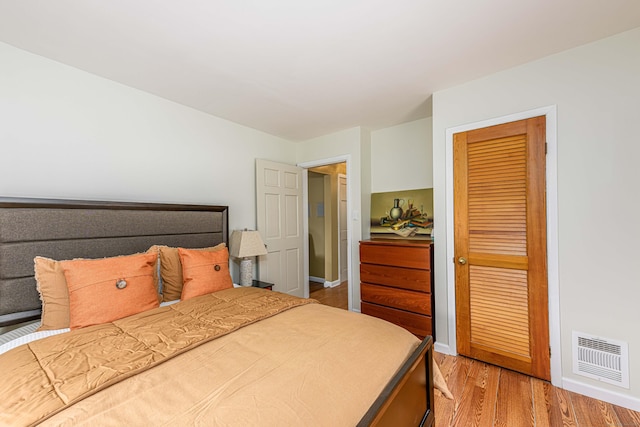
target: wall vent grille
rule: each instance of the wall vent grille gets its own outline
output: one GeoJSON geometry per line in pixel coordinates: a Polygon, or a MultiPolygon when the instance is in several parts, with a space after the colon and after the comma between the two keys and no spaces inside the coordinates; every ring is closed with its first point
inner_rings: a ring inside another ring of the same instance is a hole
{"type": "Polygon", "coordinates": [[[626,388],[629,388],[629,372],[628,343],[594,336],[575,331],[573,331],[573,373],[626,388]]]}

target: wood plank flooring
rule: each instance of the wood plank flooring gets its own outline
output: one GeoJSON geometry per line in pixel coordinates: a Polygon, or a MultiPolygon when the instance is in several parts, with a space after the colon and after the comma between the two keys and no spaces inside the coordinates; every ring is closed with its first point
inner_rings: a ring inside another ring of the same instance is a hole
{"type": "Polygon", "coordinates": [[[348,285],[346,281],[337,286],[332,288],[324,288],[323,283],[311,282],[309,284],[310,298],[315,299],[322,304],[348,310],[348,285]]]}
{"type": "MultiPolygon", "coordinates": [[[[494,427],[640,427],[640,413],[558,388],[545,381],[540,380],[461,356],[451,356],[438,353],[433,353],[454,397],[454,401],[447,399],[435,390],[435,427],[467,426],[494,427]]],[[[348,287],[346,282],[334,288],[324,288],[322,284],[310,282],[310,297],[324,304],[348,310],[348,287]]]]}
{"type": "Polygon", "coordinates": [[[437,427],[461,426],[498,427],[523,427],[527,426],[542,427],[569,427],[640,426],[640,413],[555,387],[547,382],[468,358],[435,353],[434,357],[440,368],[454,397],[454,401],[447,399],[435,390],[435,406],[434,410],[437,427]]]}

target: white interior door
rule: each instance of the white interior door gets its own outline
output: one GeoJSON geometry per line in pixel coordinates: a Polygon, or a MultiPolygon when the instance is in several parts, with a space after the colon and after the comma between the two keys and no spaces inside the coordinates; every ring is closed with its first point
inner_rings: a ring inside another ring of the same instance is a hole
{"type": "Polygon", "coordinates": [[[274,290],[296,296],[303,297],[304,291],[304,265],[303,202],[303,189],[302,168],[292,165],[257,159],[256,163],[257,223],[258,230],[263,238],[267,248],[268,254],[259,258],[259,274],[260,280],[274,283],[274,290]]]}
{"type": "Polygon", "coordinates": [[[347,205],[347,177],[343,174],[338,174],[338,224],[339,246],[339,279],[340,283],[346,282],[348,275],[348,259],[347,255],[348,251],[348,238],[347,205]]]}

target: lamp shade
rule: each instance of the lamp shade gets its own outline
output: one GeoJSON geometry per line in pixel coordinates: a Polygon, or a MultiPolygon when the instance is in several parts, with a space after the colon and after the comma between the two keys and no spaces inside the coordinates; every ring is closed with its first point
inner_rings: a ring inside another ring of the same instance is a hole
{"type": "Polygon", "coordinates": [[[230,244],[230,255],[237,258],[253,257],[254,256],[267,255],[267,251],[259,232],[254,230],[234,230],[231,237],[230,244]]]}

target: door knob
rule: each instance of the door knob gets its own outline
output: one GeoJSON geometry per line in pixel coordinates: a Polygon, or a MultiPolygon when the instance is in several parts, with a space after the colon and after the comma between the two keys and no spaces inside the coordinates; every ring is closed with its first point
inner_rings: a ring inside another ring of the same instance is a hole
{"type": "Polygon", "coordinates": [[[467,259],[463,257],[459,257],[461,258],[458,258],[458,263],[461,265],[465,265],[467,263],[467,259]]]}

